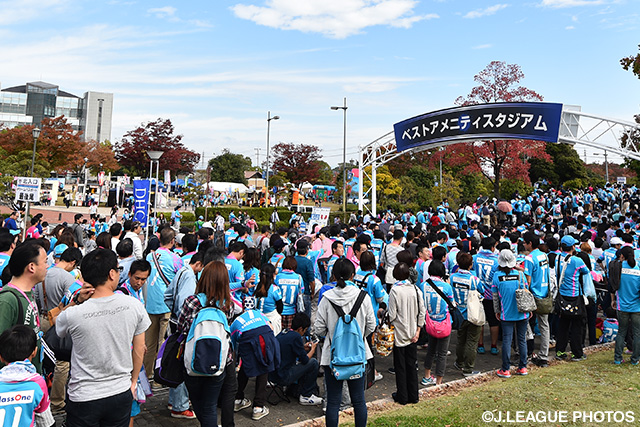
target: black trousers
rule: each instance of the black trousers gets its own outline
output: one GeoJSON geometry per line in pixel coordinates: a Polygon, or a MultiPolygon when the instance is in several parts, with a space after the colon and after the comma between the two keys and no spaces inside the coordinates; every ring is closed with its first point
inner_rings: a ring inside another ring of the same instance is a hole
{"type": "Polygon", "coordinates": [[[128,388],[126,391],[106,398],[83,402],[73,402],[67,398],[66,408],[67,414],[67,418],[66,425],[70,427],[128,427],[130,418],[131,409],[133,398],[131,391],[128,388]]]}
{"type": "Polygon", "coordinates": [[[395,401],[401,404],[414,403],[418,403],[418,377],[416,369],[417,357],[417,344],[413,343],[404,347],[398,347],[394,345],[393,349],[393,353],[396,384],[397,391],[395,401]]]}
{"type": "Polygon", "coordinates": [[[567,317],[559,316],[559,323],[557,333],[556,352],[565,352],[568,342],[570,342],[571,350],[574,356],[578,358],[583,356],[583,330],[585,318],[583,317],[567,317]]]}
{"type": "MultiPolygon", "coordinates": [[[[268,378],[268,373],[266,373],[255,377],[255,391],[253,403],[253,407],[264,407],[266,400],[266,389],[268,378]]],[[[236,400],[242,400],[245,395],[244,391],[249,379],[245,372],[244,367],[241,367],[238,373],[238,390],[236,394],[236,400]]]]}
{"type": "Polygon", "coordinates": [[[238,384],[235,370],[236,364],[233,362],[227,364],[225,371],[225,376],[221,391],[218,400],[218,407],[220,411],[220,415],[221,425],[224,427],[235,427],[234,416],[234,401],[238,388],[238,384]]]}

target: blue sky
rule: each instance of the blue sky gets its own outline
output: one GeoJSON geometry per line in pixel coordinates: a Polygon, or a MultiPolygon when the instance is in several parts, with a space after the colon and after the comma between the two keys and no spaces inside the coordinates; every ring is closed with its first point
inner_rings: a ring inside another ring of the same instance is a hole
{"type": "Polygon", "coordinates": [[[429,111],[451,107],[458,96],[468,94],[474,85],[473,76],[494,60],[520,64],[526,76],[522,84],[544,96],[546,101],[580,105],[585,112],[628,120],[640,110],[640,80],[620,68],[619,58],[636,53],[640,42],[640,0],[535,0],[518,2],[496,1],[416,0],[260,0],[160,1],[0,0],[0,81],[3,88],[40,80],[60,85],[61,89],[80,95],[89,90],[115,93],[112,140],[117,141],[125,132],[157,117],[170,118],[187,146],[210,157],[225,148],[257,159],[254,148],[261,147],[261,162],[265,157],[267,110],[282,117],[271,125],[271,141],[302,142],[321,146],[325,160],[334,166],[342,160],[342,112],[329,110],[347,97],[347,158],[357,158],[357,148],[392,130],[394,123],[429,111]]]}

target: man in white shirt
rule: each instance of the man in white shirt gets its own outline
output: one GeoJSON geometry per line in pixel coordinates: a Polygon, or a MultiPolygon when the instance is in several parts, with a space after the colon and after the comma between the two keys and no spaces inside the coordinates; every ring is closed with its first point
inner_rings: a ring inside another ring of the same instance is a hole
{"type": "Polygon", "coordinates": [[[133,242],[133,253],[136,259],[143,259],[143,250],[142,243],[140,238],[140,234],[142,231],[142,224],[138,221],[126,220],[123,227],[124,228],[125,234],[123,238],[130,238],[133,242]]]}
{"type": "Polygon", "coordinates": [[[128,425],[133,397],[136,393],[137,380],[141,370],[145,346],[145,332],[151,323],[142,303],[134,298],[114,292],[118,284],[119,274],[116,255],[110,249],[96,249],[83,258],[81,269],[84,281],[94,289],[92,293],[77,293],[74,301],[77,305],[63,311],[57,318],[56,331],[60,337],[71,336],[73,343],[70,377],[68,388],[67,426],[102,425],[128,425]]]}

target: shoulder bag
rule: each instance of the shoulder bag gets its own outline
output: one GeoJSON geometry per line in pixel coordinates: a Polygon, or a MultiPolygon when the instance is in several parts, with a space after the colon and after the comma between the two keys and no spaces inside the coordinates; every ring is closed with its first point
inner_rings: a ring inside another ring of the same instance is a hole
{"type": "Polygon", "coordinates": [[[449,313],[453,330],[457,330],[461,328],[465,320],[464,317],[460,311],[442,291],[434,284],[433,280],[429,278],[426,281],[447,304],[449,309],[449,313]]]}
{"type": "Polygon", "coordinates": [[[524,276],[522,272],[519,272],[519,285],[522,284],[522,287],[518,286],[515,292],[515,296],[517,307],[519,312],[524,313],[535,311],[537,307],[535,300],[532,293],[528,290],[524,284],[524,276]]]}
{"type": "MultiPolygon", "coordinates": [[[[586,310],[584,300],[581,295],[570,297],[564,296],[558,291],[555,307],[556,314],[566,318],[576,318],[585,316],[586,310]]],[[[565,259],[562,267],[562,271],[558,283],[558,288],[561,287],[565,274],[568,263],[572,255],[568,255],[565,259]]]]}

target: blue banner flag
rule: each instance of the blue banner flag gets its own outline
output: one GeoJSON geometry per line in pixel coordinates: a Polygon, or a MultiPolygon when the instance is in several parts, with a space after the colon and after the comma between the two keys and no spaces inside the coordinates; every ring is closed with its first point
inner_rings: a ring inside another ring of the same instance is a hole
{"type": "Polygon", "coordinates": [[[536,140],[548,142],[557,142],[562,112],[562,104],[552,103],[522,102],[524,103],[500,103],[472,105],[441,110],[414,117],[395,124],[394,129],[397,151],[400,152],[424,145],[487,139],[513,139],[536,140]]]}
{"type": "Polygon", "coordinates": [[[145,228],[148,224],[149,203],[150,197],[150,180],[147,179],[143,180],[133,180],[134,202],[134,208],[133,221],[140,221],[145,228]]]}

